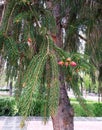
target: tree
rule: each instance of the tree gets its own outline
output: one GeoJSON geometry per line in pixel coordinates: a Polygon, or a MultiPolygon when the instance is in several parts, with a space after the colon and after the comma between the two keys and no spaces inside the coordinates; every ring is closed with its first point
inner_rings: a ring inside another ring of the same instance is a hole
{"type": "MultiPolygon", "coordinates": [[[[20,101],[20,108],[23,116],[27,117],[31,113],[34,106],[33,100],[41,99],[45,100],[43,104],[45,118],[50,115],[52,117],[53,125],[54,130],[73,130],[73,119],[74,113],[66,90],[65,81],[67,81],[71,86],[77,98],[81,104],[85,105],[81,96],[80,95],[80,91],[78,85],[78,80],[79,76],[78,71],[84,68],[84,71],[90,68],[87,60],[87,56],[78,54],[77,51],[78,47],[77,43],[79,43],[79,37],[87,42],[88,36],[87,34],[91,34],[91,28],[93,28],[96,23],[94,22],[91,26],[90,22],[95,21],[91,18],[100,18],[97,16],[98,12],[96,14],[93,10],[95,6],[91,0],[61,0],[57,1],[49,0],[19,0],[7,0],[5,7],[5,12],[2,21],[1,31],[0,38],[0,47],[2,54],[5,59],[7,63],[7,79],[15,79],[17,82],[17,89],[16,96],[20,101]],[[87,36],[87,40],[79,34],[79,27],[87,36]],[[39,92],[41,96],[36,95],[37,92],[39,92]],[[90,18],[90,12],[93,15],[90,18]],[[65,33],[62,32],[65,31],[65,33]]],[[[97,4],[99,2],[93,1],[97,4]]],[[[98,6],[95,10],[96,10],[100,7],[98,6]]]]}
{"type": "Polygon", "coordinates": [[[102,81],[101,77],[102,73],[101,72],[101,67],[102,59],[101,57],[102,53],[101,49],[102,51],[102,30],[100,29],[102,25],[102,8],[101,6],[102,2],[100,0],[98,1],[93,1],[90,8],[93,8],[92,11],[93,12],[91,16],[92,18],[90,19],[90,23],[88,27],[89,29],[89,33],[87,33],[87,38],[86,51],[86,55],[87,53],[90,57],[90,61],[96,68],[96,70],[100,73],[97,75],[95,75],[95,71],[91,71],[90,73],[92,80],[92,81],[94,85],[96,81],[98,78],[99,86],[98,88],[99,98],[101,94],[102,96],[102,87],[101,83],[102,81]]]}

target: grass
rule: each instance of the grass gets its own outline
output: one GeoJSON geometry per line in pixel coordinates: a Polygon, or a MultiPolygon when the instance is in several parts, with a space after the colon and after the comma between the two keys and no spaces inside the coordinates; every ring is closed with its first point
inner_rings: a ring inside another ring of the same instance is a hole
{"type": "MultiPolygon", "coordinates": [[[[70,98],[71,103],[74,102],[78,103],[77,99],[75,98],[70,98]]],[[[86,102],[89,103],[97,103],[97,101],[92,100],[88,100],[87,98],[86,102]]]]}

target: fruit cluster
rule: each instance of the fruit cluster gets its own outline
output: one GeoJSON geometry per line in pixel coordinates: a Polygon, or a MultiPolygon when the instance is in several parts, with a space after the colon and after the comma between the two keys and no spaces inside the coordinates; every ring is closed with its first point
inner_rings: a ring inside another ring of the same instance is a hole
{"type": "Polygon", "coordinates": [[[75,67],[77,66],[77,63],[71,60],[71,58],[68,58],[64,61],[60,61],[59,60],[58,65],[62,66],[66,66],[66,67],[70,66],[75,67]]]}

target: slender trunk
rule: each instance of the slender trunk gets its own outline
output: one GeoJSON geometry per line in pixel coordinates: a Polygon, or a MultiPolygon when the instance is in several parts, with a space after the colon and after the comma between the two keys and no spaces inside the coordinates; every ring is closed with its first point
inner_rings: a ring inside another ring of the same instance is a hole
{"type": "Polygon", "coordinates": [[[9,91],[11,97],[12,95],[12,81],[11,81],[9,87],[9,91]]]}
{"type": "Polygon", "coordinates": [[[102,100],[102,63],[100,63],[99,66],[99,74],[98,79],[99,83],[98,90],[98,102],[101,102],[102,100]]]}
{"type": "MultiPolygon", "coordinates": [[[[50,117],[52,117],[53,127],[54,130],[73,130],[74,126],[73,128],[74,125],[73,124],[73,118],[74,114],[72,113],[74,113],[71,105],[70,102],[69,98],[67,94],[66,88],[65,86],[64,75],[62,71],[60,71],[60,78],[59,76],[60,84],[60,92],[59,103],[58,110],[56,114],[56,115],[50,117]]],[[[57,40],[56,45],[61,48],[63,47],[62,29],[61,25],[60,10],[60,4],[57,3],[57,4],[53,6],[53,14],[55,18],[57,27],[57,31],[56,38],[57,40]]]]}

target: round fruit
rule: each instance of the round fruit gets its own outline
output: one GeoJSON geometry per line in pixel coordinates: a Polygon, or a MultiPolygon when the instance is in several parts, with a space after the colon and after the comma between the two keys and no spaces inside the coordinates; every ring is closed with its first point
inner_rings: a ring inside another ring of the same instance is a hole
{"type": "Polygon", "coordinates": [[[66,61],[69,62],[71,61],[71,58],[67,58],[66,61]]]}
{"type": "Polygon", "coordinates": [[[64,64],[64,62],[63,61],[59,61],[58,64],[59,65],[63,66],[64,64]]]}
{"type": "Polygon", "coordinates": [[[70,65],[73,67],[77,66],[76,62],[72,61],[71,61],[70,65]]]}

